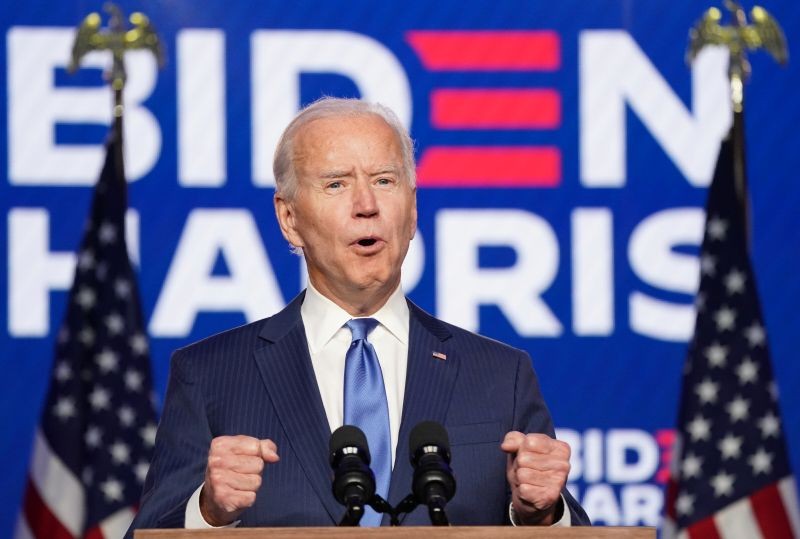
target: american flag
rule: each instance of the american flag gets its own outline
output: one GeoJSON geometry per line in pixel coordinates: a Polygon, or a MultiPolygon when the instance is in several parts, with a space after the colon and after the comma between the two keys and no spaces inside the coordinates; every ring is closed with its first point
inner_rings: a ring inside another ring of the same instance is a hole
{"type": "Polygon", "coordinates": [[[58,335],[49,389],[35,437],[27,484],[16,534],[17,538],[117,538],[124,534],[134,515],[152,451],[156,428],[148,345],[144,331],[136,281],[128,255],[125,238],[126,186],[122,162],[120,129],[114,129],[109,140],[105,164],[94,192],[90,217],[86,225],[64,319],[58,335]]]}
{"type": "Polygon", "coordinates": [[[788,538],[800,536],[796,485],[789,464],[779,411],[777,386],[773,377],[764,324],[747,247],[744,195],[738,196],[734,185],[732,135],[723,143],[708,199],[706,224],[700,259],[701,272],[694,339],[690,343],[685,367],[672,474],[667,490],[664,537],[717,538],[788,538]]]}

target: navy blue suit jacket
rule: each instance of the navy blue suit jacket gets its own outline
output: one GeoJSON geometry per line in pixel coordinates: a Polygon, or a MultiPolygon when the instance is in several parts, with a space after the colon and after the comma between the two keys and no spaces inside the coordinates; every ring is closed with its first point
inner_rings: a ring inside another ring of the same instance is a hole
{"type": "MultiPolygon", "coordinates": [[[[183,527],[187,500],[203,481],[211,438],[223,435],[246,435],[261,439],[269,438],[277,444],[280,462],[266,466],[255,504],[241,515],[242,526],[330,526],[338,522],[344,512],[331,493],[331,470],[328,463],[329,427],[313,371],[300,312],[303,293],[277,315],[214,336],[174,352],[165,404],[156,440],[155,452],[144,488],[140,510],[131,528],[183,527]]],[[[509,490],[505,474],[507,456],[498,448],[506,432],[513,430],[554,434],[552,422],[540,391],[527,353],[437,320],[409,302],[410,313],[408,366],[402,417],[388,501],[394,506],[411,491],[412,469],[407,448],[410,430],[423,419],[443,423],[449,434],[457,492],[448,505],[448,516],[454,525],[496,525],[508,523],[509,490]],[[433,351],[447,355],[444,361],[433,356],[433,351]]],[[[564,491],[573,524],[589,524],[588,518],[575,500],[564,491]]],[[[427,509],[418,508],[406,518],[404,524],[429,525],[427,509]]]]}

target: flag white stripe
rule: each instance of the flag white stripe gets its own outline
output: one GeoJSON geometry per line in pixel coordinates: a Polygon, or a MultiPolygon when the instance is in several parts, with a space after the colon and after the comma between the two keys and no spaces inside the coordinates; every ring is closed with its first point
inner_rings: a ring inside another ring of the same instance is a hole
{"type": "Polygon", "coordinates": [[[80,536],[85,516],[84,491],[80,482],[52,451],[42,432],[37,428],[34,443],[34,447],[30,471],[31,479],[44,503],[67,530],[74,536],[80,536]]]}
{"type": "Polygon", "coordinates": [[[676,537],[676,527],[675,523],[672,519],[665,515],[662,522],[662,533],[661,535],[662,539],[671,539],[676,537]]]}
{"type": "Polygon", "coordinates": [[[754,513],[750,504],[749,498],[743,498],[724,508],[714,515],[714,521],[720,536],[724,539],[727,538],[738,538],[759,539],[763,538],[754,513]]]}
{"type": "Polygon", "coordinates": [[[788,517],[795,537],[800,537],[800,508],[797,495],[796,484],[794,476],[788,476],[778,482],[778,489],[786,512],[788,517]]]}
{"type": "Polygon", "coordinates": [[[662,539],[688,539],[689,537],[687,531],[682,529],[678,532],[677,523],[669,517],[665,517],[662,522],[662,531],[661,535],[662,539]]]}
{"type": "Polygon", "coordinates": [[[130,508],[123,508],[114,513],[100,523],[100,528],[103,535],[106,539],[117,539],[123,537],[130,525],[136,513],[130,508]]]}
{"type": "Polygon", "coordinates": [[[35,539],[28,525],[25,515],[24,513],[19,516],[15,530],[14,539],[35,539]]]}

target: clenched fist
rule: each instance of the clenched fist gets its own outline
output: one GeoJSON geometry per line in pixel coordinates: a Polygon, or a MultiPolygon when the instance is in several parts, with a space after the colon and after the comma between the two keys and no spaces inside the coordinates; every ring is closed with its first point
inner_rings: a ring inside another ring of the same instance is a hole
{"type": "Polygon", "coordinates": [[[262,473],[265,463],[276,463],[279,459],[275,443],[268,439],[262,440],[246,436],[221,436],[213,439],[210,446],[207,466],[205,474],[205,482],[200,495],[200,507],[203,518],[212,526],[223,526],[231,523],[246,509],[254,504],[257,491],[261,485],[262,473]]]}
{"type": "Polygon", "coordinates": [[[500,448],[508,454],[507,479],[512,491],[512,503],[517,517],[522,524],[549,525],[556,521],[555,514],[560,502],[561,492],[565,485],[570,468],[570,448],[568,444],[543,434],[525,434],[513,430],[506,435],[500,448]]]}

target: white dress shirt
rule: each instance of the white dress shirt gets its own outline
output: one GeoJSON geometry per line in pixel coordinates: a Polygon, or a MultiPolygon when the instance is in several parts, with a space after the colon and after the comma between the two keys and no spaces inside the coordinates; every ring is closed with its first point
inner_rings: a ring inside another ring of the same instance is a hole
{"type": "MultiPolygon", "coordinates": [[[[301,309],[301,316],[304,326],[312,365],[331,432],[343,425],[344,375],[346,353],[352,341],[351,331],[343,325],[354,317],[327,298],[323,296],[309,282],[301,309]]],[[[390,426],[392,463],[394,464],[403,403],[407,366],[409,331],[409,309],[402,289],[399,285],[383,306],[369,318],[375,318],[380,324],[368,335],[368,341],[373,345],[381,367],[387,399],[390,426]]],[[[200,513],[199,502],[202,483],[187,503],[184,524],[186,528],[211,528],[200,513]]],[[[237,521],[228,526],[238,525],[237,521]]]]}
{"type": "MultiPolygon", "coordinates": [[[[331,432],[343,425],[344,378],[346,353],[352,342],[351,331],[343,325],[353,317],[340,307],[319,293],[309,284],[301,311],[312,364],[331,432]]],[[[370,317],[380,322],[369,335],[368,340],[374,347],[382,372],[388,407],[391,438],[392,464],[395,458],[403,403],[407,366],[409,327],[409,309],[402,290],[399,286],[383,306],[370,317]]]]}
{"type": "MultiPolygon", "coordinates": [[[[304,326],[312,365],[331,432],[343,425],[344,376],[346,352],[352,341],[351,331],[343,325],[354,317],[321,294],[309,282],[301,309],[301,316],[304,326]]],[[[373,345],[381,367],[388,405],[393,467],[396,454],[406,380],[409,333],[409,309],[402,289],[399,285],[383,306],[369,318],[375,318],[380,324],[368,335],[368,341],[373,345]]],[[[200,512],[199,499],[203,484],[201,484],[187,503],[184,527],[192,529],[214,527],[207,523],[200,512]]],[[[570,512],[564,501],[564,516],[554,526],[570,526],[570,512]]],[[[517,525],[513,507],[509,505],[509,516],[513,524],[517,525]]],[[[236,521],[224,527],[234,527],[240,522],[236,521]]]]}

